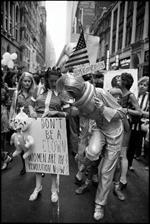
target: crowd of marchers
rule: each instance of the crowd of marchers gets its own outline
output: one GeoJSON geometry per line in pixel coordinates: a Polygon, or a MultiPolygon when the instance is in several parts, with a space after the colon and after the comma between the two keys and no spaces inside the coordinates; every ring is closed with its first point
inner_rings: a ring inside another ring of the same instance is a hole
{"type": "MultiPolygon", "coordinates": [[[[66,117],[66,123],[69,155],[73,156],[77,166],[75,178],[75,184],[77,185],[76,194],[83,194],[90,190],[93,183],[96,187],[94,218],[96,220],[102,219],[104,215],[104,208],[107,203],[108,194],[110,193],[112,182],[114,185],[113,192],[118,199],[124,201],[125,197],[124,192],[128,186],[128,172],[134,172],[133,159],[140,160],[142,158],[145,164],[145,169],[149,172],[149,76],[144,76],[138,80],[138,96],[136,97],[134,92],[130,90],[134,81],[132,75],[124,72],[117,79],[113,79],[111,83],[112,87],[107,91],[103,90],[104,75],[98,71],[93,74],[88,74],[81,77],[75,77],[71,74],[62,74],[59,68],[54,67],[48,69],[41,74],[35,74],[25,71],[20,74],[8,71],[4,73],[1,69],[1,170],[6,170],[15,157],[19,156],[22,162],[22,166],[19,174],[23,176],[26,172],[24,156],[24,151],[17,153],[15,148],[13,153],[8,151],[7,147],[12,141],[12,136],[18,132],[19,130],[13,128],[12,123],[12,119],[22,110],[27,116],[35,119],[39,117],[66,117]]],[[[45,175],[44,173],[35,173],[35,187],[29,198],[30,201],[35,201],[38,197],[43,188],[42,181],[45,175]]],[[[58,191],[57,174],[51,174],[51,201],[56,204],[59,196],[58,191]]]]}

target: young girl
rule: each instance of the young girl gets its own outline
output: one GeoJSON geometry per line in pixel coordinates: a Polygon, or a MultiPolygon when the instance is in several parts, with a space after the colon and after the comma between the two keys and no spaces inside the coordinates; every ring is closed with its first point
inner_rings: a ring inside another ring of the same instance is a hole
{"type": "MultiPolygon", "coordinates": [[[[25,108],[23,110],[29,117],[30,115],[29,105],[35,104],[34,103],[36,96],[34,95],[35,91],[34,92],[35,87],[35,83],[32,74],[31,74],[28,72],[23,72],[23,73],[20,78],[18,83],[17,90],[14,92],[11,106],[10,111],[9,117],[9,121],[11,120],[15,112],[17,115],[20,111],[20,108],[23,107],[25,108]]],[[[20,170],[20,175],[24,175],[26,171],[25,168],[25,162],[22,156],[23,156],[21,153],[21,158],[23,167],[21,171],[20,170]]]]}

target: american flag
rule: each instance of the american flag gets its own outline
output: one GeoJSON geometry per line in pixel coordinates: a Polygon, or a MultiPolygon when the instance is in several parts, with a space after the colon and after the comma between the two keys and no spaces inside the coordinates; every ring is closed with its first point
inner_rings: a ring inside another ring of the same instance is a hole
{"type": "Polygon", "coordinates": [[[77,45],[75,48],[75,49],[72,54],[69,58],[70,59],[66,62],[65,67],[65,68],[70,69],[72,69],[74,65],[75,66],[82,64],[89,63],[88,50],[87,52],[86,44],[84,36],[84,33],[83,28],[79,38],[77,45]]]}

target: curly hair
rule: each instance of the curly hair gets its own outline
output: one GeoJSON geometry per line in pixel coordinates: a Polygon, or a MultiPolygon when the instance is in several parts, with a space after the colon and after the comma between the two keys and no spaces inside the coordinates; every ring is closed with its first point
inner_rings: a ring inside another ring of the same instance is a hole
{"type": "Polygon", "coordinates": [[[131,87],[134,81],[134,80],[131,74],[129,73],[122,73],[121,76],[122,85],[128,90],[130,90],[131,87]]]}

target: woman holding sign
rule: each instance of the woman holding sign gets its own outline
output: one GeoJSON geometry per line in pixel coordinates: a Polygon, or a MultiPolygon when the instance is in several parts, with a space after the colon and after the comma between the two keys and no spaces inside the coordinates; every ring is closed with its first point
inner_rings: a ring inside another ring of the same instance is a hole
{"type": "MultiPolygon", "coordinates": [[[[56,85],[56,82],[60,75],[60,73],[55,72],[51,71],[48,69],[44,76],[44,91],[37,96],[35,105],[34,109],[32,106],[30,108],[33,113],[31,113],[33,118],[42,117],[63,117],[67,114],[61,110],[62,103],[55,89],[56,85]]],[[[38,196],[42,189],[42,174],[40,173],[36,173],[36,184],[35,188],[33,192],[30,196],[29,200],[32,201],[36,200],[38,197],[38,196]]],[[[57,175],[55,174],[51,174],[52,179],[51,192],[51,201],[53,202],[57,202],[58,200],[58,192],[57,179],[57,175]]]]}

